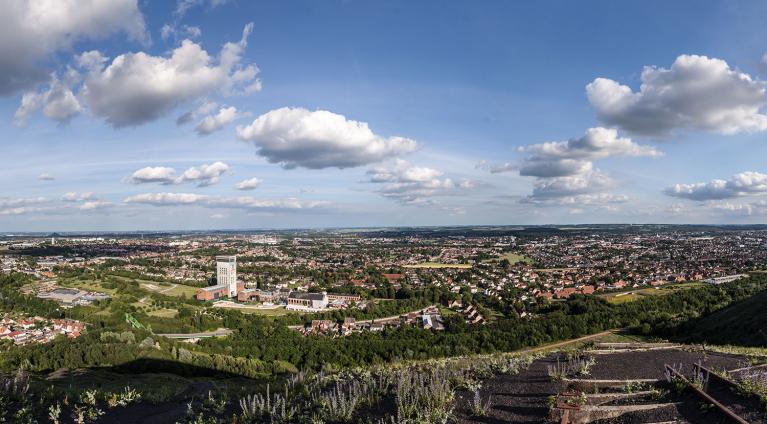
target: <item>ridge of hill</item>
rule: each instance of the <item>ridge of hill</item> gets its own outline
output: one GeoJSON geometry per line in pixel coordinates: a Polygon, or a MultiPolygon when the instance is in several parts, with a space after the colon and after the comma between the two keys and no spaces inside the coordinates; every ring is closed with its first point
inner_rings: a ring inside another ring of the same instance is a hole
{"type": "Polygon", "coordinates": [[[767,346],[767,289],[741,301],[737,302],[711,314],[691,321],[684,326],[684,340],[716,344],[723,344],[747,346],[767,346]]]}

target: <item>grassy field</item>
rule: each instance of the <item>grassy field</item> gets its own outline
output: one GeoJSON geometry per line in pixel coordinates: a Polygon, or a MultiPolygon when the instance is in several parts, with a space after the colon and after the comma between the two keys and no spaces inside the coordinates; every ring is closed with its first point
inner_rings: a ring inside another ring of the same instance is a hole
{"type": "Polygon", "coordinates": [[[433,269],[440,268],[451,268],[468,269],[473,266],[470,264],[451,264],[431,262],[422,263],[413,265],[404,265],[403,268],[429,268],[433,269]]]}
{"type": "Polygon", "coordinates": [[[59,284],[66,287],[70,287],[77,288],[88,291],[102,292],[114,296],[117,290],[113,289],[104,287],[99,280],[91,280],[69,279],[63,279],[58,281],[59,284]]]}
{"type": "Polygon", "coordinates": [[[164,309],[155,310],[147,312],[148,315],[151,316],[163,318],[174,318],[178,315],[178,311],[175,309],[168,309],[162,308],[164,309]]]}
{"type": "Polygon", "coordinates": [[[139,286],[143,289],[148,290],[170,296],[178,296],[183,295],[189,298],[194,296],[198,288],[196,287],[188,286],[180,284],[174,284],[167,286],[159,284],[155,282],[142,282],[139,286]]]}
{"type": "Polygon", "coordinates": [[[297,313],[298,312],[289,311],[282,307],[276,308],[262,309],[258,308],[238,307],[221,307],[222,309],[226,309],[237,310],[243,313],[248,314],[254,314],[263,316],[268,317],[274,317],[297,313]]]}
{"type": "Polygon", "coordinates": [[[689,282],[685,283],[671,284],[657,288],[651,287],[615,293],[611,293],[599,295],[599,297],[605,298],[609,302],[615,304],[620,304],[637,300],[647,296],[654,296],[671,294],[677,291],[701,287],[705,285],[705,283],[699,282],[689,282]]]}
{"type": "Polygon", "coordinates": [[[461,315],[461,313],[451,309],[444,307],[438,307],[441,316],[445,317],[450,316],[457,315],[461,315]]]}
{"type": "MultiPolygon", "coordinates": [[[[156,282],[142,280],[138,280],[140,288],[147,291],[159,293],[171,296],[176,296],[185,295],[188,299],[195,295],[197,288],[180,284],[162,285],[156,282]]],[[[99,280],[62,279],[58,282],[63,286],[79,288],[84,290],[91,291],[103,292],[113,296],[116,292],[115,289],[104,287],[99,280]]]]}
{"type": "Polygon", "coordinates": [[[510,263],[512,265],[519,263],[533,264],[533,259],[522,255],[510,252],[507,252],[500,257],[500,260],[507,259],[510,263]]]}
{"type": "Polygon", "coordinates": [[[294,313],[294,312],[289,311],[284,308],[266,309],[257,309],[237,308],[240,312],[254,314],[265,316],[272,316],[272,317],[288,315],[294,313]]]}
{"type": "Polygon", "coordinates": [[[606,298],[609,303],[616,304],[620,304],[629,302],[637,300],[643,297],[643,296],[634,292],[626,293],[618,295],[609,296],[600,296],[606,298]]]}
{"type": "Polygon", "coordinates": [[[173,283],[161,283],[156,281],[139,279],[132,279],[121,276],[110,275],[110,277],[126,281],[136,281],[142,289],[159,293],[171,296],[178,296],[183,294],[188,298],[194,296],[198,288],[181,284],[173,283]]]}

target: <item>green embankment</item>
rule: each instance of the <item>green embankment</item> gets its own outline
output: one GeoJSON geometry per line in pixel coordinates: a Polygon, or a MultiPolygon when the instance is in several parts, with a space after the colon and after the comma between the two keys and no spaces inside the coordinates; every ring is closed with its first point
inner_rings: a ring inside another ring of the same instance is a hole
{"type": "Polygon", "coordinates": [[[723,344],[747,346],[767,346],[767,291],[763,291],[751,297],[728,306],[707,316],[687,322],[682,332],[684,338],[693,341],[717,344],[723,344]]]}

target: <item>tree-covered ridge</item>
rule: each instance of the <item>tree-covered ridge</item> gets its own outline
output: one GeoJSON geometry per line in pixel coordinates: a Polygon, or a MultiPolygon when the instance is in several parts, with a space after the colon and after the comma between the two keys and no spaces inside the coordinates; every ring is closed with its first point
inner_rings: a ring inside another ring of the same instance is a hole
{"type": "MultiPolygon", "coordinates": [[[[581,336],[613,328],[628,327],[641,332],[682,327],[683,323],[712,313],[767,289],[767,278],[756,273],[752,278],[727,284],[700,287],[663,296],[655,296],[615,306],[593,296],[574,296],[566,302],[555,302],[540,310],[535,318],[525,319],[514,316],[499,318],[486,326],[468,327],[460,320],[447,320],[447,331],[439,332],[409,328],[389,329],[381,333],[365,332],[342,338],[303,336],[287,327],[295,318],[270,319],[229,310],[190,313],[174,318],[193,328],[224,326],[236,330],[231,337],[203,340],[196,345],[180,343],[140,330],[130,330],[121,319],[119,304],[108,315],[94,315],[76,307],[64,314],[94,323],[83,337],[73,340],[60,339],[46,345],[4,348],[0,366],[7,370],[25,366],[38,372],[62,368],[121,366],[151,370],[154,364],[162,364],[163,370],[184,373],[184,366],[202,367],[213,372],[233,373],[251,377],[271,375],[296,369],[319,369],[330,366],[341,367],[358,366],[395,361],[508,351],[581,336]]],[[[39,315],[62,315],[61,311],[44,301],[20,295],[17,288],[24,278],[4,276],[0,288],[3,298],[1,305],[24,305],[39,315]]]]}
{"type": "Polygon", "coordinates": [[[767,346],[767,310],[765,306],[767,302],[767,291],[763,291],[751,297],[735,302],[713,313],[685,321],[680,322],[661,317],[653,323],[655,334],[685,342],[761,347],[767,346]]]}

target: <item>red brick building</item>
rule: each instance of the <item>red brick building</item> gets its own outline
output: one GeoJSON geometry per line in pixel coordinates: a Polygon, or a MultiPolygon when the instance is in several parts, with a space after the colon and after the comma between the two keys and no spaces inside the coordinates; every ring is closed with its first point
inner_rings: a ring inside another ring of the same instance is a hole
{"type": "MultiPolygon", "coordinates": [[[[195,295],[196,299],[202,301],[208,301],[220,299],[229,297],[229,286],[225,284],[221,284],[214,286],[206,287],[198,289],[195,295]]],[[[238,280],[237,285],[237,292],[238,294],[244,290],[244,283],[238,280]]]]}

